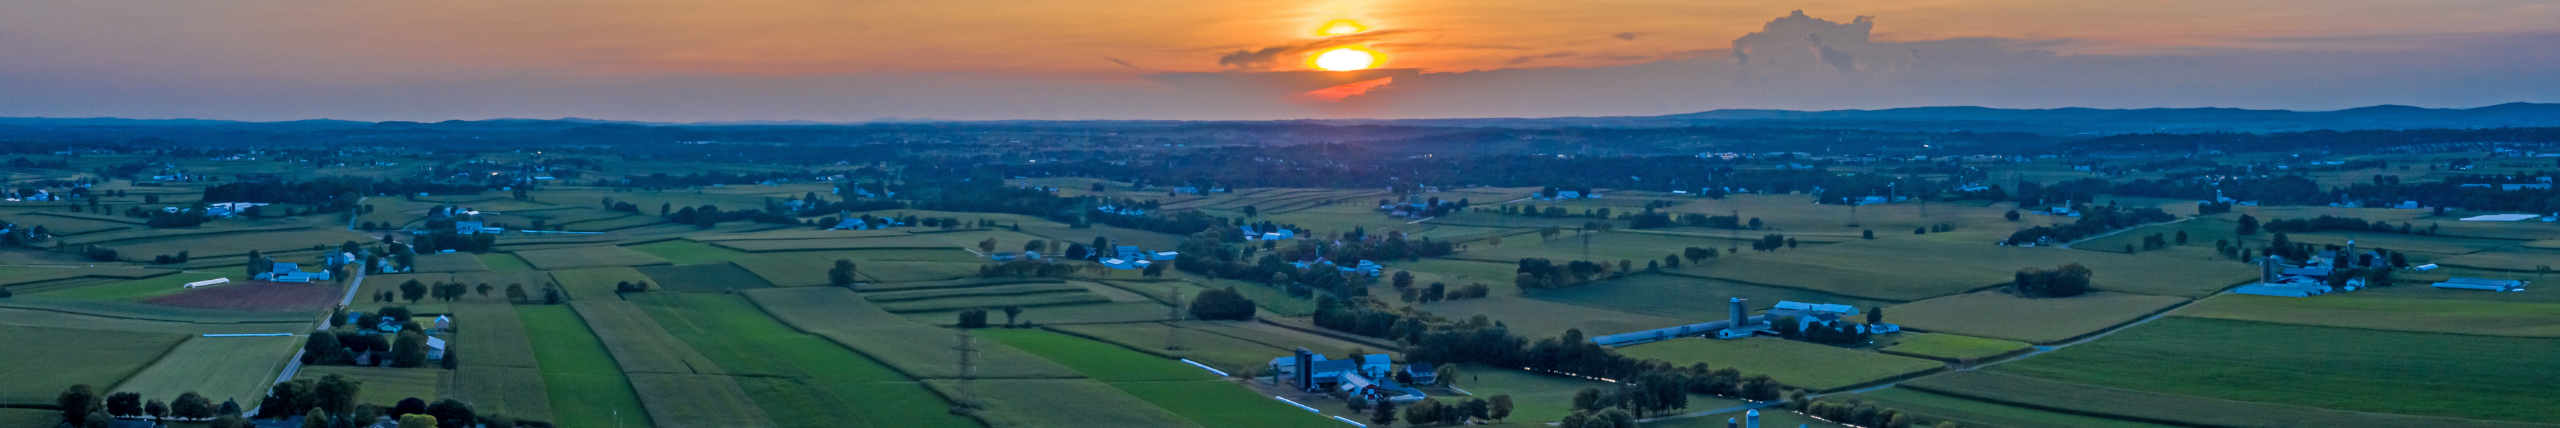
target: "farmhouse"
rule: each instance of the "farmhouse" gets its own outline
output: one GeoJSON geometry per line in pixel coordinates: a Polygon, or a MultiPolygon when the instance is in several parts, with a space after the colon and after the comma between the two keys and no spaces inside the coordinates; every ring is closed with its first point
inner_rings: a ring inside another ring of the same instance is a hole
{"type": "MultiPolygon", "coordinates": [[[[2325,279],[2336,271],[2328,267],[2291,267],[2284,264],[2284,259],[2280,256],[2268,256],[2260,260],[2261,268],[2261,282],[2233,289],[2233,293],[2282,297],[2309,297],[2336,291],[2325,279]]],[[[2349,287],[2360,288],[2363,280],[2356,278],[2349,287]]]]}
{"type": "Polygon", "coordinates": [[[1114,257],[1126,260],[1144,260],[1148,258],[1148,254],[1137,246],[1132,246],[1124,245],[1115,247],[1114,257]]]}
{"type": "MultiPolygon", "coordinates": [[[[1782,301],[1765,313],[1769,317],[1794,317],[1797,321],[1800,330],[1816,324],[1828,325],[1847,316],[1860,315],[1859,310],[1853,306],[1834,304],[1817,304],[1788,301],[1782,301]]],[[[1861,326],[1861,330],[1867,327],[1861,326]]]]}
{"type": "Polygon", "coordinates": [[[298,264],[290,263],[276,262],[268,272],[258,274],[255,279],[259,279],[280,282],[306,283],[318,280],[324,281],[331,279],[331,275],[326,271],[318,272],[304,272],[299,269],[298,264]]]}

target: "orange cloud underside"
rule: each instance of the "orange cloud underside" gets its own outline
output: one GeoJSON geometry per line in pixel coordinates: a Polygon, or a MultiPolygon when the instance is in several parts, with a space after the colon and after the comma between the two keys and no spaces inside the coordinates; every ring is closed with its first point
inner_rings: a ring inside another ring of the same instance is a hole
{"type": "Polygon", "coordinates": [[[1375,79],[1365,80],[1303,93],[1295,97],[1299,102],[1339,102],[1350,97],[1361,95],[1393,82],[1393,77],[1382,77],[1375,79]]]}

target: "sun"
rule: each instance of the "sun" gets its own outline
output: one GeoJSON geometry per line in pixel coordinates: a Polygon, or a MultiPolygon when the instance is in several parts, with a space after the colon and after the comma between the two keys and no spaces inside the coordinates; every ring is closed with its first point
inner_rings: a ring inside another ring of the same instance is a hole
{"type": "Polygon", "coordinates": [[[1336,20],[1326,23],[1317,30],[1316,35],[1321,36],[1334,36],[1361,33],[1368,31],[1367,27],[1355,21],[1349,20],[1336,20]]]}
{"type": "Polygon", "coordinates": [[[1384,61],[1384,54],[1359,46],[1342,46],[1321,51],[1310,56],[1308,62],[1311,68],[1333,71],[1353,71],[1374,68],[1384,61]]]}

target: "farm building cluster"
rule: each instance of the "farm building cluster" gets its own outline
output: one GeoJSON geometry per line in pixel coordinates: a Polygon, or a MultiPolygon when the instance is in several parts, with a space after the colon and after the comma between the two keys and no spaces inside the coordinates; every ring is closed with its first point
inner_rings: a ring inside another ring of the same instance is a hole
{"type": "Polygon", "coordinates": [[[1430,363],[1410,363],[1397,368],[1386,354],[1352,355],[1347,359],[1332,359],[1299,347],[1292,356],[1271,359],[1267,372],[1272,374],[1272,383],[1283,383],[1307,392],[1339,393],[1362,398],[1374,402],[1411,403],[1428,398],[1423,392],[1405,384],[1429,384],[1437,382],[1437,373],[1430,363]],[[1408,381],[1399,383],[1398,377],[1408,381]]]}

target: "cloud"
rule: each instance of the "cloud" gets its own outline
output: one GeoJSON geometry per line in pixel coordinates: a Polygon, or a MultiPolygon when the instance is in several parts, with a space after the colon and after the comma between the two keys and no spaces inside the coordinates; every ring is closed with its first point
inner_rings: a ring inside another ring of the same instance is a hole
{"type": "Polygon", "coordinates": [[[1847,76],[1856,76],[1858,72],[1858,67],[1854,56],[1848,53],[1823,44],[1818,34],[1807,36],[1807,41],[1811,46],[1816,57],[1824,63],[1829,65],[1837,72],[1847,76]]]}
{"type": "Polygon", "coordinates": [[[1269,46],[1253,49],[1241,49],[1222,53],[1217,61],[1219,66],[1231,69],[1260,70],[1272,68],[1279,64],[1280,58],[1299,56],[1327,48],[1373,42],[1384,40],[1406,32],[1397,30],[1375,30],[1356,34],[1338,36],[1300,43],[1269,46]]]}
{"type": "Polygon", "coordinates": [[[1132,70],[1145,70],[1142,68],[1134,65],[1126,61],[1116,58],[1108,56],[1103,56],[1102,58],[1107,61],[1111,62],[1132,70]]]}
{"type": "Polygon", "coordinates": [[[1633,41],[1644,35],[1643,33],[1629,32],[1622,32],[1612,35],[1611,37],[1626,41],[1633,41]]]}
{"type": "Polygon", "coordinates": [[[1510,60],[1505,63],[1506,66],[1516,66],[1544,59],[1549,59],[1566,58],[1576,56],[1575,52],[1556,52],[1538,55],[1519,56],[1510,60]]]}

